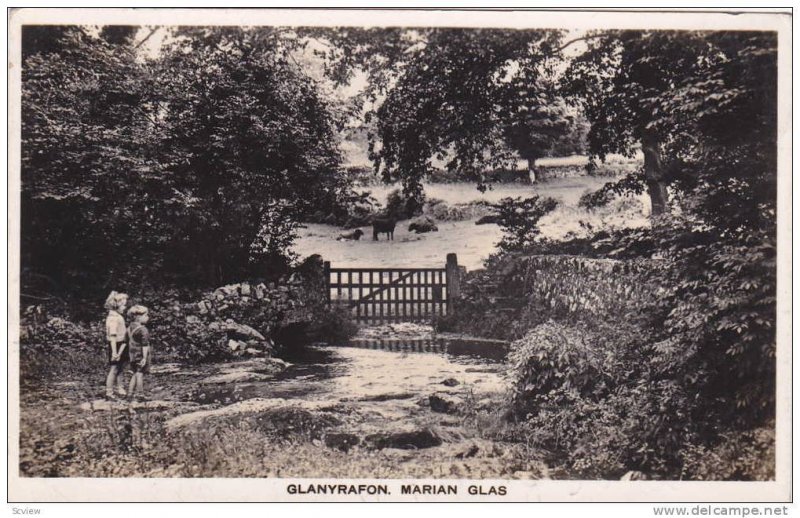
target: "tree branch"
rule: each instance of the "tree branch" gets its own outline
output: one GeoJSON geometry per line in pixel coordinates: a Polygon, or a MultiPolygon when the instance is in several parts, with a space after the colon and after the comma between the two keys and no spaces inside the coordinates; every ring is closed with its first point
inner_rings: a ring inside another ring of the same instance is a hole
{"type": "Polygon", "coordinates": [[[581,37],[575,38],[567,42],[557,49],[557,53],[558,52],[562,51],[571,45],[580,41],[585,41],[602,37],[607,36],[604,32],[600,34],[587,35],[581,37]]]}
{"type": "Polygon", "coordinates": [[[134,46],[134,49],[137,49],[147,41],[147,40],[161,27],[157,26],[153,28],[152,28],[150,32],[144,39],[134,46]]]}
{"type": "Polygon", "coordinates": [[[60,302],[66,304],[65,300],[60,297],[55,295],[49,296],[37,296],[20,292],[20,298],[24,298],[33,300],[38,301],[50,301],[55,300],[60,302]]]}

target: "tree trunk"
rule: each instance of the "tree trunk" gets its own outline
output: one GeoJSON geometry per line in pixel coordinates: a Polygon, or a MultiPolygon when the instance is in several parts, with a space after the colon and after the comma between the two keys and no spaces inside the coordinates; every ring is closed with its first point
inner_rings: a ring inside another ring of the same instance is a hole
{"type": "Polygon", "coordinates": [[[527,166],[530,183],[533,184],[537,182],[537,178],[535,164],[535,158],[529,157],[527,160],[527,166]]]}
{"type": "Polygon", "coordinates": [[[660,148],[658,136],[653,132],[649,131],[645,131],[642,140],[642,149],[644,156],[644,165],[645,179],[651,201],[651,217],[656,217],[667,212],[668,194],[666,184],[663,178],[663,173],[660,155],[660,148]]]}

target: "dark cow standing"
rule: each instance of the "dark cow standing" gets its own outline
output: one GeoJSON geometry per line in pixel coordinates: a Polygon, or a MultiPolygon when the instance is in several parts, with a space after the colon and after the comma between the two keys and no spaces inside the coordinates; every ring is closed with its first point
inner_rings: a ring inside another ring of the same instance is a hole
{"type": "Polygon", "coordinates": [[[387,234],[387,239],[393,240],[393,236],[396,224],[395,220],[388,218],[374,218],[373,221],[373,239],[377,241],[379,238],[379,234],[383,233],[387,234]]]}

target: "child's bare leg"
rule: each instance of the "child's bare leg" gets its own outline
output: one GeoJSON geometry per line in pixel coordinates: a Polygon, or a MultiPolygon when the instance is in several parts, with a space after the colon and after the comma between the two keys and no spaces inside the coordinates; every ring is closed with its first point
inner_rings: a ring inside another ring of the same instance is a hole
{"type": "Polygon", "coordinates": [[[113,395],[113,390],[118,378],[118,365],[112,365],[109,370],[107,377],[106,384],[106,395],[108,396],[113,395]]]}
{"type": "Polygon", "coordinates": [[[144,382],[144,377],[142,372],[137,372],[136,375],[137,383],[137,387],[140,395],[144,396],[145,395],[144,382]]]}
{"type": "Polygon", "coordinates": [[[118,369],[117,380],[116,378],[117,393],[122,396],[126,396],[128,394],[127,393],[124,386],[124,377],[121,369],[118,369]]]}
{"type": "Polygon", "coordinates": [[[137,375],[135,374],[131,376],[131,377],[129,385],[128,394],[131,397],[133,397],[135,393],[137,384],[137,375]]]}

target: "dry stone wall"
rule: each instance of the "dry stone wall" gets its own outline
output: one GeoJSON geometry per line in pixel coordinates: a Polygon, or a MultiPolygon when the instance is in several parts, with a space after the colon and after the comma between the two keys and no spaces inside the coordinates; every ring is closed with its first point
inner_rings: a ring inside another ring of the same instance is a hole
{"type": "Polygon", "coordinates": [[[224,347],[233,354],[263,355],[271,353],[274,349],[275,345],[271,336],[277,326],[311,319],[311,309],[307,307],[307,303],[302,280],[295,274],[284,283],[257,283],[243,282],[222,286],[204,295],[201,300],[190,306],[190,310],[185,318],[187,323],[205,325],[209,332],[216,334],[224,333],[225,337],[224,347]]]}

